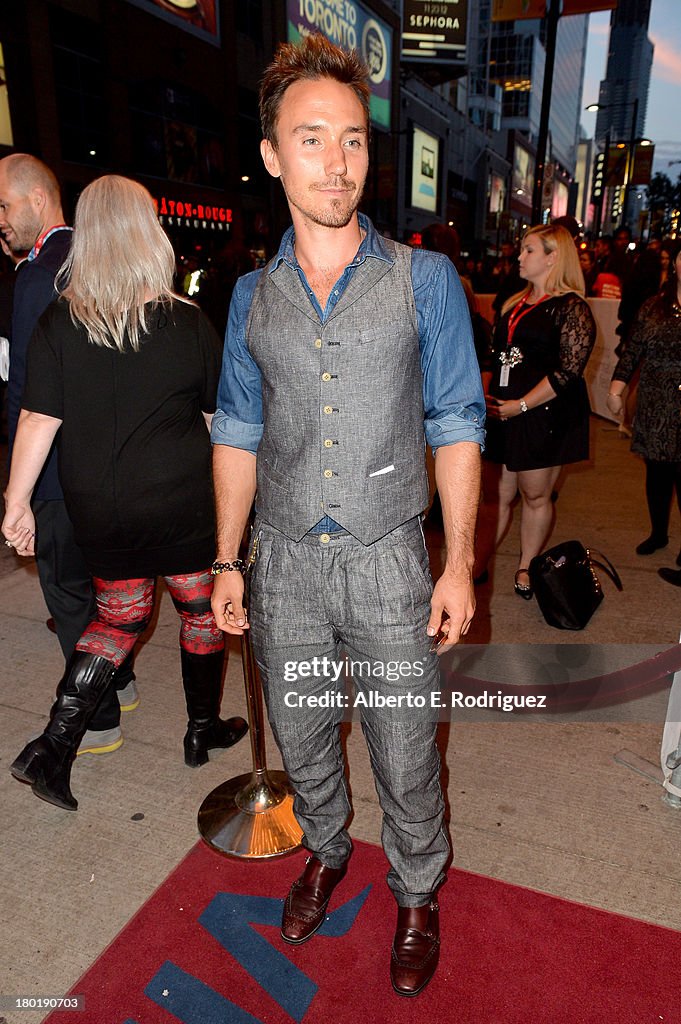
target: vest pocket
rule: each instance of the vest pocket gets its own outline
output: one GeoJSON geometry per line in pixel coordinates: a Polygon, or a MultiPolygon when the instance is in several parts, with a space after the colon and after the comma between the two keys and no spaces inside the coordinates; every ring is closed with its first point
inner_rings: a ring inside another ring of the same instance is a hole
{"type": "MultiPolygon", "coordinates": [[[[361,344],[376,344],[383,343],[392,350],[396,341],[414,341],[414,331],[412,325],[407,321],[402,320],[397,322],[389,322],[378,326],[374,325],[369,329],[361,329],[357,335],[352,335],[352,340],[356,340],[361,344]]],[[[416,342],[418,352],[418,336],[416,342]]]]}

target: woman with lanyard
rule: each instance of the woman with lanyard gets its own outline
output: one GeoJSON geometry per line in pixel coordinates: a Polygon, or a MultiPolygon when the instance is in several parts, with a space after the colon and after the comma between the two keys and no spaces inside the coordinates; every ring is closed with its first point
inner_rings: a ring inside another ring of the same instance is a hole
{"type": "Polygon", "coordinates": [[[539,226],[529,229],[523,240],[519,262],[520,275],[528,285],[504,304],[494,335],[491,354],[483,373],[488,419],[476,566],[476,582],[485,582],[489,559],[509,527],[512,503],[519,491],[521,500],[520,553],[513,589],[527,601],[532,595],[527,566],[545,545],[554,523],[552,492],[562,466],[589,458],[589,405],[583,373],[595,341],[596,325],[584,295],[584,280],[575,245],[568,231],[562,226],[539,226]]]}

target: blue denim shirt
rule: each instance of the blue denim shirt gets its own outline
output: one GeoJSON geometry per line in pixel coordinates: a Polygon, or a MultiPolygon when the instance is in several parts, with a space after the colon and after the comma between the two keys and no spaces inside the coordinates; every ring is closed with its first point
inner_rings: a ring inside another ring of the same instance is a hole
{"type": "MultiPolygon", "coordinates": [[[[466,297],[454,266],[446,256],[423,250],[414,250],[412,254],[412,281],[419,334],[420,359],[423,377],[424,429],[426,439],[432,450],[463,441],[472,441],[484,445],[485,406],[466,297]]],[[[211,430],[211,442],[256,452],[263,433],[263,420],[260,372],[248,349],[246,329],[250,307],[261,269],[238,279],[231,301],[217,402],[211,430]]],[[[359,223],[365,234],[356,255],[334,286],[323,311],[295,256],[293,226],[284,234],[270,273],[284,260],[296,271],[322,324],[326,322],[357,267],[367,259],[392,260],[373,224],[365,215],[359,213],[359,223]]]]}

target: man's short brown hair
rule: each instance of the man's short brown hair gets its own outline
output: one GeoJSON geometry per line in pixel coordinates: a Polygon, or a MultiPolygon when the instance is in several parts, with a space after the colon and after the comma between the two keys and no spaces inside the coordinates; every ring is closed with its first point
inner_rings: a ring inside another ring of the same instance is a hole
{"type": "Polygon", "coordinates": [[[368,68],[356,51],[346,51],[332,43],[320,34],[314,33],[303,38],[299,44],[287,43],[280,44],[272,61],[265,71],[260,88],[260,117],[263,138],[277,148],[276,124],[283,97],[288,87],[299,81],[329,78],[351,87],[362,105],[369,125],[369,101],[368,68]]]}

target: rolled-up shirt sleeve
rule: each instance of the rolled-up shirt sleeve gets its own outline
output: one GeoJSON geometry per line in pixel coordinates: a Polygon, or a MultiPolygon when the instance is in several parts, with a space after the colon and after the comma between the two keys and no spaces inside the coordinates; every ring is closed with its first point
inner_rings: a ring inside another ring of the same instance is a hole
{"type": "Polygon", "coordinates": [[[230,306],[220,378],[218,387],[217,408],[212,420],[211,439],[213,444],[227,445],[256,453],[263,433],[262,389],[260,372],[248,349],[246,338],[246,324],[259,273],[255,272],[240,279],[235,287],[230,306]]]}
{"type": "Polygon", "coordinates": [[[440,447],[471,440],[484,448],[485,405],[480,373],[476,355],[468,305],[459,277],[451,261],[444,255],[415,250],[412,256],[412,278],[419,331],[424,400],[424,426],[426,439],[434,453],[440,447]]]}

